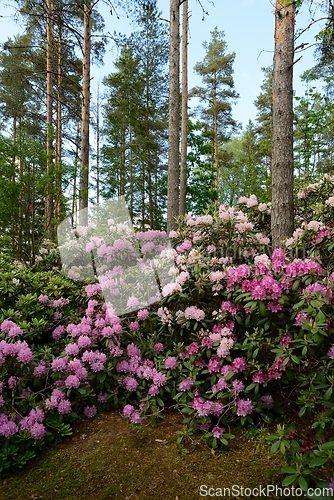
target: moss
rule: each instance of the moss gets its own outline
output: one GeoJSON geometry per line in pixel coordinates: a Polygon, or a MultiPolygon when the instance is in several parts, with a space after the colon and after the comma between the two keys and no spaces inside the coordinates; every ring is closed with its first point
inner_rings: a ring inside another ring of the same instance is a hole
{"type": "Polygon", "coordinates": [[[176,432],[181,426],[181,416],[177,413],[169,413],[165,420],[153,426],[143,426],[142,432],[133,432],[126,421],[115,412],[103,414],[91,421],[82,421],[76,428],[73,436],[55,447],[44,452],[23,470],[2,478],[0,489],[0,500],[25,500],[29,499],[58,500],[148,500],[153,499],[160,500],[173,499],[192,500],[200,497],[199,489],[202,484],[215,488],[226,488],[236,484],[251,488],[267,484],[279,484],[278,470],[281,464],[277,458],[270,457],[266,447],[256,447],[256,440],[247,438],[243,433],[235,433],[236,439],[231,442],[230,451],[212,453],[203,443],[191,448],[180,449],[176,444],[176,432]]]}

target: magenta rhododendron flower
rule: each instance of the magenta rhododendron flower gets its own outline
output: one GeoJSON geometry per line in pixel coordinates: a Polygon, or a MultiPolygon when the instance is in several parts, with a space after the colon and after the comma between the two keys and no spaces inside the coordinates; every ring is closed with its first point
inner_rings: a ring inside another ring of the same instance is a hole
{"type": "Polygon", "coordinates": [[[71,413],[72,409],[72,407],[71,402],[67,399],[61,399],[58,404],[57,406],[57,410],[59,414],[67,414],[71,413]]]}
{"type": "Polygon", "coordinates": [[[83,410],[84,415],[88,418],[92,418],[96,415],[97,411],[97,409],[95,405],[89,406],[88,405],[84,407],[84,412],[83,410]]]}
{"type": "Polygon", "coordinates": [[[232,371],[236,373],[242,371],[244,371],[247,367],[247,363],[245,359],[241,357],[236,357],[232,362],[232,371]]]}
{"type": "Polygon", "coordinates": [[[285,348],[289,348],[290,344],[292,343],[293,339],[290,335],[285,335],[281,338],[280,343],[280,345],[284,346],[285,348]]]}
{"type": "Polygon", "coordinates": [[[65,386],[68,388],[78,388],[80,385],[80,381],[78,377],[74,375],[69,375],[65,380],[65,386]]]}
{"type": "Polygon", "coordinates": [[[124,406],[123,411],[123,415],[126,417],[130,417],[131,415],[134,411],[134,407],[132,405],[128,404],[124,406]]]}
{"type": "Polygon", "coordinates": [[[334,360],[334,345],[332,345],[327,354],[328,355],[330,359],[334,360]]]}
{"type": "Polygon", "coordinates": [[[213,437],[219,439],[223,436],[224,432],[223,429],[218,426],[214,426],[216,427],[213,427],[211,432],[212,432],[213,437]]]}
{"type": "Polygon", "coordinates": [[[38,298],[38,301],[43,304],[48,303],[49,299],[50,298],[46,295],[41,294],[38,298]]]}
{"type": "Polygon", "coordinates": [[[130,419],[131,423],[138,424],[140,424],[142,422],[142,418],[139,412],[137,411],[135,411],[131,414],[130,419]]]}
{"type": "Polygon", "coordinates": [[[149,395],[153,396],[158,395],[160,390],[158,386],[154,385],[153,385],[149,388],[148,393],[149,395]]]}
{"type": "Polygon", "coordinates": [[[124,384],[126,388],[129,392],[135,391],[137,389],[138,385],[138,383],[136,379],[132,377],[125,377],[123,381],[124,384]]]}
{"type": "Polygon", "coordinates": [[[245,400],[241,399],[240,399],[236,402],[237,410],[236,412],[238,416],[246,416],[251,413],[254,409],[254,406],[251,400],[249,398],[245,400]]]}
{"type": "Polygon", "coordinates": [[[21,336],[23,333],[22,329],[15,323],[13,321],[9,320],[4,320],[1,324],[0,329],[1,331],[9,334],[9,336],[14,337],[21,336]]]}
{"type": "Polygon", "coordinates": [[[34,368],[33,375],[37,378],[43,377],[46,373],[46,364],[44,361],[40,361],[36,367],[34,368]]]}
{"type": "Polygon", "coordinates": [[[272,396],[270,395],[263,395],[265,396],[261,396],[261,398],[260,398],[263,404],[269,407],[269,408],[273,408],[274,404],[274,400],[272,396]]]}
{"type": "Polygon", "coordinates": [[[183,392],[189,391],[194,382],[192,378],[191,377],[187,377],[187,378],[180,382],[178,385],[179,390],[183,392]]]}
{"type": "Polygon", "coordinates": [[[149,317],[149,313],[148,309],[142,309],[140,310],[139,310],[137,314],[137,318],[140,320],[145,320],[149,317]]]}
{"type": "Polygon", "coordinates": [[[161,343],[159,342],[154,345],[153,349],[155,353],[160,353],[164,351],[164,345],[161,343]]]}
{"type": "Polygon", "coordinates": [[[256,383],[262,384],[267,380],[268,376],[260,370],[253,374],[252,379],[253,382],[256,383]]]}
{"type": "Polygon", "coordinates": [[[173,356],[171,356],[165,359],[164,365],[166,369],[170,369],[173,370],[177,368],[178,364],[177,359],[173,356]]]}

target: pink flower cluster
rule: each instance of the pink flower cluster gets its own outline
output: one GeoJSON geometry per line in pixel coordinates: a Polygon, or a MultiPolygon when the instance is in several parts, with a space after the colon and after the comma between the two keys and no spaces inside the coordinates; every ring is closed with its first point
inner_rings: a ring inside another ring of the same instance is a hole
{"type": "Polygon", "coordinates": [[[29,346],[26,341],[18,341],[13,343],[11,342],[7,342],[4,340],[0,340],[0,366],[4,364],[7,356],[17,357],[16,358],[19,363],[28,364],[33,360],[34,356],[29,346]]]}
{"type": "Polygon", "coordinates": [[[23,333],[22,329],[14,322],[10,320],[5,320],[1,323],[0,330],[5,333],[6,333],[11,337],[17,337],[22,335],[23,333]]]}

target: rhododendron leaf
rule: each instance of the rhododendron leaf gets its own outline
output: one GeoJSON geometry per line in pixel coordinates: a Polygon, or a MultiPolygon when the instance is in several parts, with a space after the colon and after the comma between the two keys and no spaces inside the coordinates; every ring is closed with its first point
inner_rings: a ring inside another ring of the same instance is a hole
{"type": "Polygon", "coordinates": [[[333,392],[333,388],[331,387],[329,387],[324,394],[323,398],[325,401],[329,401],[331,398],[333,392]]]}
{"type": "Polygon", "coordinates": [[[308,483],[306,479],[302,476],[301,475],[298,479],[298,483],[300,487],[303,491],[307,491],[308,487],[308,483]]]}
{"type": "Polygon", "coordinates": [[[283,487],[291,485],[293,483],[294,483],[298,476],[298,474],[292,474],[294,475],[290,475],[283,479],[282,484],[283,487]]]}
{"type": "Polygon", "coordinates": [[[248,385],[245,389],[246,394],[248,392],[249,392],[254,389],[254,388],[256,384],[254,383],[252,383],[248,385]]]}
{"type": "Polygon", "coordinates": [[[262,316],[266,316],[267,314],[267,312],[265,304],[261,301],[259,303],[259,309],[260,313],[262,316]]]}
{"type": "Polygon", "coordinates": [[[323,465],[328,461],[328,457],[315,457],[309,462],[309,466],[312,467],[318,467],[323,465]]]}
{"type": "Polygon", "coordinates": [[[259,350],[259,348],[258,348],[254,349],[254,350],[252,354],[252,358],[255,359],[257,357],[259,350]]]}
{"type": "Polygon", "coordinates": [[[299,289],[300,285],[300,280],[296,280],[293,284],[292,287],[292,291],[295,292],[299,289]]]}
{"type": "Polygon", "coordinates": [[[273,454],[277,452],[280,446],[280,441],[277,441],[273,443],[270,448],[270,452],[273,454]]]}
{"type": "Polygon", "coordinates": [[[296,468],[292,466],[283,466],[280,470],[281,473],[294,474],[296,473],[296,468]]]}

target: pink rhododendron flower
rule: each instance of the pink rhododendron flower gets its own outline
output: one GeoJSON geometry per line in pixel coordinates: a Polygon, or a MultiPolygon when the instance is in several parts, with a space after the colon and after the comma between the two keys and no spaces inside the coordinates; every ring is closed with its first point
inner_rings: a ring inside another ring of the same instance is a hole
{"type": "Polygon", "coordinates": [[[164,346],[161,342],[157,342],[154,346],[153,348],[154,352],[158,354],[159,353],[163,352],[164,350],[164,346]]]}
{"type": "Polygon", "coordinates": [[[285,335],[281,338],[280,343],[280,345],[284,346],[285,348],[289,348],[289,347],[293,340],[291,336],[289,335],[285,335]]]}
{"type": "Polygon", "coordinates": [[[142,309],[140,310],[139,310],[137,314],[137,318],[140,320],[145,320],[149,317],[149,313],[148,309],[142,309]]]}
{"type": "Polygon", "coordinates": [[[84,415],[88,418],[92,418],[96,415],[97,411],[97,409],[95,405],[89,406],[88,405],[84,407],[84,412],[83,410],[84,415]]]}
{"type": "Polygon", "coordinates": [[[178,365],[177,360],[175,357],[171,356],[165,359],[164,365],[166,369],[172,369],[172,370],[176,369],[178,365]]]}
{"type": "Polygon", "coordinates": [[[262,403],[270,408],[273,408],[274,404],[274,400],[272,396],[270,395],[263,395],[265,396],[261,396],[260,401],[261,399],[262,403]]]}
{"type": "Polygon", "coordinates": [[[224,432],[223,429],[218,426],[214,426],[216,427],[213,427],[211,432],[212,432],[213,437],[219,439],[223,436],[224,432]]]}
{"type": "Polygon", "coordinates": [[[180,382],[178,385],[179,390],[183,392],[189,391],[194,382],[192,378],[191,377],[187,377],[187,378],[180,382]]]}
{"type": "Polygon", "coordinates": [[[217,355],[222,358],[226,357],[230,352],[230,350],[232,347],[234,343],[233,339],[225,337],[221,340],[221,341],[220,345],[217,350],[217,355]]]}
{"type": "Polygon", "coordinates": [[[236,373],[243,371],[247,368],[247,364],[245,359],[241,357],[236,357],[232,362],[232,371],[236,373]]]}
{"type": "Polygon", "coordinates": [[[327,354],[330,359],[334,360],[334,345],[332,345],[327,354]]]}
{"type": "Polygon", "coordinates": [[[242,400],[244,399],[239,399],[236,404],[237,408],[237,410],[236,412],[238,416],[246,416],[249,414],[253,412],[254,406],[250,399],[242,400]]]}
{"type": "Polygon", "coordinates": [[[252,377],[252,381],[255,383],[263,384],[267,379],[268,378],[266,374],[265,374],[260,370],[255,373],[254,373],[252,377]]]}

